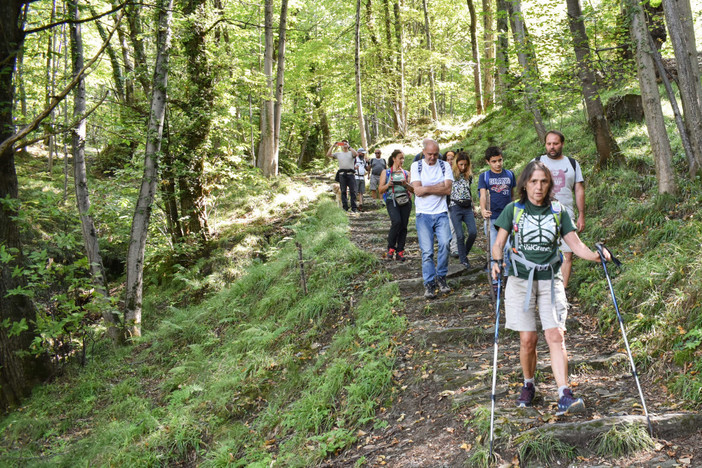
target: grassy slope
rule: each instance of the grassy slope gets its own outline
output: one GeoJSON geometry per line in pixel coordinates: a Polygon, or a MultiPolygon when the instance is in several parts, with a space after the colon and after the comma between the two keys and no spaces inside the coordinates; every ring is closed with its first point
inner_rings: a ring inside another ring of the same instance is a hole
{"type": "MultiPolygon", "coordinates": [[[[301,294],[294,245],[285,239],[258,252],[271,261],[255,264],[246,275],[241,264],[232,269],[233,260],[252,248],[247,239],[262,229],[259,222],[237,231],[222,225],[224,236],[237,241],[234,248],[226,241],[210,261],[179,272],[173,279],[154,278],[148,297],[150,325],[137,347],[115,350],[100,343],[85,369],[69,367],[65,375],[38,390],[25,406],[0,420],[0,465],[102,466],[109,465],[131,466],[198,463],[217,466],[247,464],[267,466],[274,457],[285,466],[305,465],[354,441],[357,428],[368,420],[391,393],[391,372],[394,359],[393,337],[405,327],[404,321],[395,314],[397,290],[376,272],[377,260],[348,243],[346,217],[329,202],[321,202],[283,231],[303,245],[309,276],[309,295],[301,294]]],[[[697,295],[702,277],[702,265],[695,253],[702,241],[699,209],[702,184],[680,178],[681,196],[675,199],[656,195],[656,183],[643,125],[631,124],[615,129],[627,157],[628,167],[594,173],[595,150],[580,112],[562,116],[559,128],[567,135],[566,152],[581,160],[587,180],[587,227],[583,237],[588,245],[604,239],[627,267],[616,275],[615,286],[638,363],[692,403],[700,404],[702,315],[697,295]]],[[[502,145],[508,167],[519,171],[529,159],[542,152],[527,115],[498,111],[476,128],[462,145],[473,155],[475,173],[486,169],[481,155],[488,144],[502,145]]],[[[601,268],[577,261],[572,282],[586,310],[599,315],[604,333],[619,333],[601,268]]],[[[222,204],[222,212],[238,206],[237,217],[245,217],[260,202],[222,204]]],[[[270,189],[261,181],[255,190],[260,194],[288,191],[284,184],[270,189]]],[[[678,173],[684,173],[685,159],[676,157],[678,173]]]]}

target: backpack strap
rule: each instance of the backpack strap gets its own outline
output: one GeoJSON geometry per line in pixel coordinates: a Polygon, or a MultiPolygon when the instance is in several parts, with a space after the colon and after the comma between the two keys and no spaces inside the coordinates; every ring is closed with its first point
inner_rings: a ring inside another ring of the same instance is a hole
{"type": "MultiPolygon", "coordinates": [[[[576,165],[577,164],[575,159],[571,157],[567,157],[575,173],[576,169],[576,165]]],[[[533,160],[537,161],[541,161],[541,155],[539,155],[533,160]]]]}

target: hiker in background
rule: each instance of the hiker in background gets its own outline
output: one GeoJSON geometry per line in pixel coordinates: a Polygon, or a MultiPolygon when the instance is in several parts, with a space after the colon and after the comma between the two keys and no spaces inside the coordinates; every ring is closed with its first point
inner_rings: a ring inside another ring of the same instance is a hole
{"type": "MultiPolygon", "coordinates": [[[[459,253],[457,245],[457,239],[456,230],[452,219],[450,215],[450,209],[449,212],[449,223],[451,231],[450,253],[453,258],[459,258],[459,253]]],[[[447,150],[444,154],[444,159],[447,163],[449,167],[453,167],[453,163],[456,155],[456,152],[452,150],[447,150]]],[[[447,198],[447,205],[451,206],[450,205],[450,201],[451,197],[450,194],[447,198]]]]}
{"type": "Polygon", "coordinates": [[[363,196],[365,192],[365,181],[366,171],[368,164],[366,157],[366,150],[360,147],[357,151],[357,155],[355,159],[355,175],[357,199],[357,203],[359,211],[362,211],[363,207],[363,196]]]}
{"type": "Polygon", "coordinates": [[[470,268],[470,264],[467,257],[474,243],[477,236],[477,229],[475,221],[471,191],[472,179],[473,181],[470,157],[465,151],[460,151],[453,162],[452,168],[454,180],[449,200],[449,208],[450,218],[456,233],[458,253],[460,262],[466,269],[470,268]],[[467,240],[463,232],[463,224],[465,223],[468,233],[467,240]]]}
{"type": "Polygon", "coordinates": [[[391,225],[388,235],[388,247],[386,259],[390,261],[394,258],[399,261],[405,261],[405,246],[407,234],[407,228],[412,207],[411,196],[415,189],[410,183],[410,174],[402,168],[405,156],[401,150],[395,149],[388,160],[390,168],[383,171],[380,176],[379,189],[384,198],[391,221],[391,225]]]}
{"type": "Polygon", "coordinates": [[[582,399],[574,397],[568,385],[568,361],[565,343],[567,304],[560,268],[561,262],[557,243],[561,239],[580,257],[587,260],[599,262],[600,256],[584,245],[578,236],[569,214],[564,210],[559,202],[551,199],[553,181],[550,172],[542,162],[532,161],[525,168],[518,180],[519,201],[508,204],[495,222],[498,233],[492,252],[491,270],[493,279],[497,281],[501,273],[504,249],[509,236],[513,248],[508,266],[509,272],[505,292],[506,328],[520,332],[520,361],[523,373],[524,384],[516,404],[521,407],[531,406],[535,393],[534,379],[537,360],[536,346],[538,339],[535,314],[537,308],[550,354],[552,371],[558,388],[558,415],[584,411],[585,406],[582,399]]]}
{"type": "Polygon", "coordinates": [[[381,156],[381,149],[375,149],[375,158],[370,159],[369,164],[369,171],[368,173],[370,182],[369,187],[372,198],[377,199],[379,198],[379,184],[381,175],[384,170],[387,169],[387,163],[381,156]]]}
{"type": "MultiPolygon", "coordinates": [[[[480,208],[481,213],[485,221],[485,236],[489,236],[490,242],[489,250],[492,250],[497,234],[497,229],[494,224],[496,220],[502,212],[506,205],[512,201],[513,195],[513,190],[516,185],[516,180],[512,171],[503,168],[504,161],[501,149],[496,146],[489,146],[485,152],[485,159],[489,166],[488,170],[480,174],[478,181],[480,208]],[[489,205],[487,204],[488,198],[489,193],[489,205]]],[[[493,280],[493,289],[497,290],[497,282],[493,280]]]]}
{"type": "Polygon", "coordinates": [[[342,206],[345,211],[349,211],[349,202],[347,198],[347,188],[349,192],[351,212],[357,212],[356,197],[356,185],[354,173],[355,159],[357,154],[355,150],[349,147],[348,140],[342,140],[341,142],[337,142],[329,148],[326,156],[330,158],[335,158],[338,160],[339,168],[337,172],[336,179],[340,186],[342,206]],[[332,153],[335,147],[339,147],[341,151],[332,153]]]}
{"type": "Polygon", "coordinates": [[[415,197],[416,226],[419,244],[422,255],[422,272],[425,289],[424,298],[435,298],[437,286],[442,293],[450,292],[450,288],[447,284],[446,277],[448,272],[450,233],[446,196],[450,194],[453,180],[453,175],[450,167],[443,161],[439,160],[439,147],[437,142],[433,140],[425,140],[423,152],[425,158],[411,164],[411,183],[414,188],[415,197]],[[438,246],[438,252],[436,266],[434,262],[434,239],[436,235],[438,246]]]}
{"type": "MultiPolygon", "coordinates": [[[[582,232],[585,226],[585,197],[584,180],[579,163],[573,158],[563,156],[563,149],[565,138],[561,132],[551,129],[546,135],[545,145],[547,157],[540,156],[535,159],[542,162],[551,172],[554,182],[554,198],[562,204],[571,218],[575,221],[573,204],[577,205],[578,213],[576,224],[578,233],[582,232]]],[[[572,267],[573,253],[566,243],[561,242],[561,249],[564,258],[562,268],[564,287],[567,288],[572,267]]]]}

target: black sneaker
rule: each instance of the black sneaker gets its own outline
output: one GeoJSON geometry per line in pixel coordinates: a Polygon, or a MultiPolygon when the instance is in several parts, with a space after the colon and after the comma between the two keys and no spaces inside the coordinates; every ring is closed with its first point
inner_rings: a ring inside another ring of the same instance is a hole
{"type": "Polygon", "coordinates": [[[428,299],[432,299],[436,298],[435,288],[436,288],[435,284],[433,283],[426,283],[425,286],[425,290],[424,297],[428,299]]]}
{"type": "Polygon", "coordinates": [[[471,265],[469,261],[467,260],[463,261],[461,263],[466,269],[470,269],[471,267],[471,265]]]}
{"type": "Polygon", "coordinates": [[[575,398],[572,393],[570,389],[565,389],[562,397],[558,401],[558,410],[556,413],[557,416],[583,412],[585,410],[585,406],[582,398],[575,398]]]}
{"type": "Polygon", "coordinates": [[[447,285],[446,278],[445,276],[437,276],[437,284],[439,289],[441,293],[447,293],[451,291],[451,288],[447,285]]]}
{"type": "Polygon", "coordinates": [[[517,400],[517,407],[522,407],[522,408],[531,406],[535,395],[535,387],[533,383],[529,382],[524,385],[521,390],[520,396],[517,400]]]}
{"type": "Polygon", "coordinates": [[[400,251],[396,251],[395,256],[396,254],[396,259],[397,261],[404,262],[405,260],[404,254],[404,250],[400,251]]]}

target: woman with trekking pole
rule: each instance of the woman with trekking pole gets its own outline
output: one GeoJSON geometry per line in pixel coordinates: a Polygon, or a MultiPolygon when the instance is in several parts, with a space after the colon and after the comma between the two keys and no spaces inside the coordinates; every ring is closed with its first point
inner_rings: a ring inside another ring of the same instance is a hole
{"type": "MultiPolygon", "coordinates": [[[[525,380],[516,406],[524,407],[531,406],[535,395],[535,385],[534,378],[537,360],[536,346],[538,338],[535,316],[537,306],[546,341],[549,348],[552,370],[558,389],[558,404],[557,415],[581,412],[585,409],[583,400],[574,396],[568,385],[568,361],[565,343],[567,301],[560,271],[561,259],[558,247],[560,237],[578,257],[600,263],[600,255],[589,249],[579,238],[575,227],[567,212],[552,197],[553,181],[550,171],[540,161],[532,161],[526,167],[518,179],[517,187],[519,200],[509,203],[495,222],[498,232],[492,251],[492,277],[496,280],[502,272],[504,247],[509,239],[511,252],[508,278],[505,288],[505,305],[506,327],[520,333],[520,361],[525,380]]],[[[606,261],[612,259],[608,251],[602,253],[606,261]]]]}

